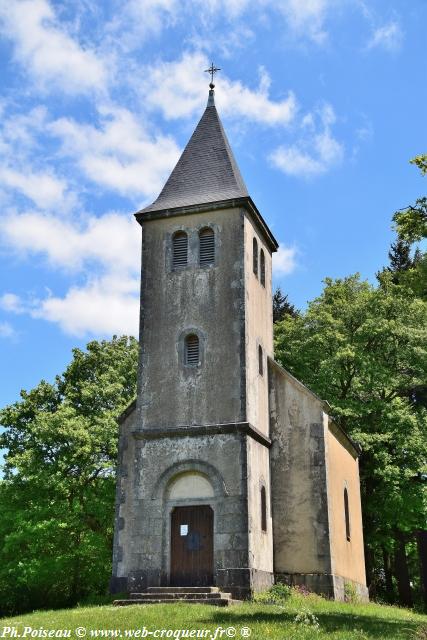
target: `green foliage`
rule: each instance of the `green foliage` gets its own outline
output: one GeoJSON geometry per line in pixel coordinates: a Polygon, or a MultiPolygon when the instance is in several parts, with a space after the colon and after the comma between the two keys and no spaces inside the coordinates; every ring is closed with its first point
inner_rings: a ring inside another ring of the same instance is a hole
{"type": "Polygon", "coordinates": [[[415,157],[411,160],[410,159],[411,164],[415,164],[420,170],[423,176],[427,174],[427,156],[426,154],[422,154],[415,157]]]}
{"type": "Polygon", "coordinates": [[[355,603],[359,602],[359,598],[356,587],[355,587],[354,583],[350,582],[345,582],[344,587],[344,593],[345,601],[351,603],[355,604],[355,603]]]}
{"type": "Polygon", "coordinates": [[[303,625],[311,627],[314,630],[319,631],[320,629],[319,621],[315,614],[313,614],[309,609],[304,609],[296,615],[294,619],[294,623],[298,625],[303,625]]]}
{"type": "Polygon", "coordinates": [[[298,311],[293,304],[290,303],[288,299],[288,294],[285,295],[284,296],[279,286],[273,294],[273,322],[275,323],[283,320],[286,315],[290,315],[295,318],[298,314],[298,311]]]}
{"type": "Polygon", "coordinates": [[[67,605],[90,594],[105,592],[110,572],[114,499],[114,473],[117,451],[117,417],[134,398],[136,391],[137,342],[132,338],[121,337],[108,341],[88,343],[86,351],[73,349],[73,360],[62,376],[58,376],[53,385],[43,381],[30,392],[22,391],[20,401],[0,411],[0,423],[6,429],[0,437],[0,446],[6,449],[4,477],[0,484],[0,607],[5,612],[24,611],[34,607],[67,605]]]}
{"type": "Polygon", "coordinates": [[[373,549],[377,543],[390,549],[396,528],[408,533],[425,526],[427,507],[425,484],[419,481],[427,471],[426,408],[413,399],[413,390],[424,385],[427,378],[427,303],[416,297],[408,287],[392,283],[392,274],[382,273],[380,286],[375,288],[356,275],[340,280],[326,279],[323,294],[310,303],[306,312],[295,318],[288,316],[275,326],[275,355],[280,363],[330,404],[332,414],[362,447],[361,474],[366,543],[373,549]]]}
{"type": "Polygon", "coordinates": [[[210,630],[213,638],[219,628],[223,638],[228,637],[224,630],[236,631],[236,638],[244,637],[242,630],[250,629],[250,640],[298,640],[396,640],[409,639],[416,629],[426,625],[427,617],[401,608],[371,604],[359,604],[339,603],[312,596],[303,599],[293,593],[283,606],[267,605],[250,602],[225,608],[194,604],[181,603],[119,607],[106,606],[90,607],[81,607],[71,610],[37,612],[2,621],[4,625],[15,627],[22,634],[25,626],[35,629],[72,629],[71,637],[75,638],[74,629],[83,626],[87,631],[87,638],[91,637],[91,630],[105,630],[103,637],[114,637],[107,630],[118,630],[125,638],[125,631],[145,628],[150,632],[163,629],[173,632],[183,629],[190,631],[210,630]],[[316,617],[318,626],[295,622],[296,616],[304,617],[308,614],[316,617]]]}
{"type": "MultiPolygon", "coordinates": [[[[423,197],[416,200],[415,206],[410,206],[402,210],[398,211],[394,214],[393,219],[397,233],[403,239],[411,243],[427,237],[427,198],[423,197]]],[[[418,167],[423,175],[427,175],[427,155],[420,155],[409,161],[418,167]]]]}
{"type": "Polygon", "coordinates": [[[425,197],[416,199],[415,206],[410,206],[402,210],[398,211],[394,214],[393,219],[397,233],[402,238],[410,242],[417,241],[427,237],[427,198],[425,197]]]}
{"type": "Polygon", "coordinates": [[[264,591],[254,594],[254,601],[258,603],[271,604],[283,604],[291,596],[292,592],[292,588],[289,586],[281,583],[277,583],[268,589],[264,591]]]}

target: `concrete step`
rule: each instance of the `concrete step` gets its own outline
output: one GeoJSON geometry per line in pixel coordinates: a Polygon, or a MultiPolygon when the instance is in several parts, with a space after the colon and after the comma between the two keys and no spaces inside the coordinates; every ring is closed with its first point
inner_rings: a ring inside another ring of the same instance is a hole
{"type": "Polygon", "coordinates": [[[134,605],[155,604],[166,603],[170,604],[173,602],[185,602],[189,604],[207,604],[217,606],[223,606],[221,607],[229,606],[233,601],[228,598],[197,598],[188,600],[182,599],[168,600],[156,599],[135,599],[115,600],[113,603],[114,606],[125,606],[134,605]]]}
{"type": "Polygon", "coordinates": [[[182,600],[200,599],[204,599],[209,598],[214,599],[231,596],[231,594],[222,594],[218,592],[209,592],[189,593],[185,592],[175,593],[169,593],[165,592],[161,593],[153,592],[145,592],[141,593],[132,593],[129,595],[130,599],[154,599],[175,600],[184,599],[182,600]]]}
{"type": "Polygon", "coordinates": [[[219,587],[150,587],[139,593],[135,592],[130,594],[128,599],[118,600],[113,601],[113,605],[118,606],[125,606],[139,604],[150,604],[179,602],[208,604],[218,606],[227,606],[235,602],[231,599],[231,594],[220,592],[219,587]]]}
{"type": "Polygon", "coordinates": [[[147,587],[144,591],[144,593],[199,593],[219,593],[219,587],[173,587],[165,586],[163,587],[147,587]]]}

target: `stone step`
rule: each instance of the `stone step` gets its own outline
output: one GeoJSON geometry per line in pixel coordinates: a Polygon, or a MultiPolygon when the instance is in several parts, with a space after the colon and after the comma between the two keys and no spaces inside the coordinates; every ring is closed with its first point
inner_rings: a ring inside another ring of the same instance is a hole
{"type": "MultiPolygon", "coordinates": [[[[175,602],[185,602],[189,604],[207,604],[217,606],[221,606],[225,607],[234,602],[228,598],[208,598],[202,599],[204,598],[196,598],[188,600],[184,599],[176,599],[172,601],[175,602]]],[[[126,599],[122,600],[117,600],[113,601],[113,606],[122,606],[137,605],[166,603],[171,604],[172,600],[152,599],[126,599]]]]}
{"type": "Polygon", "coordinates": [[[144,591],[144,593],[181,593],[219,593],[219,587],[212,587],[214,586],[206,587],[173,587],[166,586],[162,587],[147,587],[144,591]]]}
{"type": "Polygon", "coordinates": [[[145,592],[141,593],[131,593],[129,597],[132,599],[153,599],[176,600],[182,599],[185,600],[198,599],[196,598],[203,599],[210,598],[214,599],[231,596],[231,594],[222,594],[218,592],[206,592],[190,593],[186,592],[174,593],[162,592],[164,593],[150,592],[145,592]]]}

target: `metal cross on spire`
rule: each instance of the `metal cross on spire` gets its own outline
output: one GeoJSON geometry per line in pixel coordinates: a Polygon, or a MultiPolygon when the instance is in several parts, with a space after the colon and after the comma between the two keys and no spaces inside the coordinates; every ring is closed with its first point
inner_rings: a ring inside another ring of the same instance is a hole
{"type": "Polygon", "coordinates": [[[221,69],[214,66],[213,62],[212,61],[211,65],[212,66],[204,71],[207,72],[211,74],[211,81],[209,85],[212,90],[215,86],[213,82],[214,76],[214,74],[220,70],[222,70],[221,69]]]}

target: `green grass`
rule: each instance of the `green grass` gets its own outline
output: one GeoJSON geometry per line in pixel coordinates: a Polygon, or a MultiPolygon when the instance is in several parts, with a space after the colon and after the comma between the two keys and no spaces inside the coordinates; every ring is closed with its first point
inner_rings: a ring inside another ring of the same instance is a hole
{"type": "MultiPolygon", "coordinates": [[[[35,612],[14,617],[0,619],[0,637],[11,637],[2,635],[2,627],[16,627],[18,634],[22,635],[24,627],[51,629],[72,629],[71,637],[76,638],[74,631],[77,627],[85,627],[88,638],[96,637],[89,632],[95,629],[116,629],[122,631],[122,638],[126,638],[124,631],[145,628],[150,631],[157,629],[170,629],[175,631],[181,629],[197,630],[235,627],[237,638],[242,638],[241,628],[251,629],[250,638],[254,640],[291,640],[331,639],[336,640],[385,640],[419,638],[427,638],[427,616],[403,608],[372,604],[352,604],[331,602],[314,595],[304,596],[294,593],[282,605],[273,605],[247,602],[223,609],[206,605],[176,604],[145,605],[117,608],[110,605],[77,607],[73,609],[35,612]],[[319,627],[295,622],[295,616],[305,612],[313,613],[319,627]],[[425,627],[426,636],[415,634],[425,627]]],[[[217,638],[228,638],[224,631],[221,637],[218,633],[217,638]]]]}

